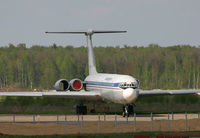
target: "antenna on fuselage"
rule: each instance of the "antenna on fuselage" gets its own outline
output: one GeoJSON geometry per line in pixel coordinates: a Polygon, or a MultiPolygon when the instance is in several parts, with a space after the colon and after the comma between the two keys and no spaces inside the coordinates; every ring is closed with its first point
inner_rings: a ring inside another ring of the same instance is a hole
{"type": "Polygon", "coordinates": [[[88,57],[89,71],[89,75],[92,75],[97,74],[95,61],[93,48],[92,43],[92,35],[95,33],[125,33],[128,31],[103,31],[93,30],[90,30],[86,31],[77,31],[61,32],[45,32],[48,33],[56,33],[63,34],[67,33],[76,34],[85,34],[87,38],[88,53],[88,57]]]}

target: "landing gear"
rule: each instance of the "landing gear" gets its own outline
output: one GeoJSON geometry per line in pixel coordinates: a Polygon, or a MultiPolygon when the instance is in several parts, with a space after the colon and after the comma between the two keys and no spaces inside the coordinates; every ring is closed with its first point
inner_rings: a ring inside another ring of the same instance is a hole
{"type": "Polygon", "coordinates": [[[90,112],[91,113],[96,113],[96,110],[95,109],[91,109],[90,112]]]}
{"type": "Polygon", "coordinates": [[[130,114],[131,116],[134,112],[133,107],[133,105],[128,104],[123,106],[123,111],[122,116],[125,117],[127,116],[128,118],[130,114]]]}
{"type": "MultiPolygon", "coordinates": [[[[83,101],[79,101],[79,102],[76,106],[76,114],[79,115],[86,115],[87,114],[87,106],[84,106],[83,102],[84,103],[83,101]]],[[[89,107],[88,111],[90,111],[90,113],[96,113],[95,106],[96,108],[96,103],[94,103],[92,108],[90,109],[89,107]]]]}
{"type": "Polygon", "coordinates": [[[90,109],[90,113],[96,113],[96,109],[95,111],[96,107],[96,103],[93,103],[93,106],[91,110],[90,109]]]}
{"type": "Polygon", "coordinates": [[[87,106],[81,105],[77,105],[76,108],[76,114],[80,115],[83,114],[81,115],[86,115],[87,113],[87,106]]]}

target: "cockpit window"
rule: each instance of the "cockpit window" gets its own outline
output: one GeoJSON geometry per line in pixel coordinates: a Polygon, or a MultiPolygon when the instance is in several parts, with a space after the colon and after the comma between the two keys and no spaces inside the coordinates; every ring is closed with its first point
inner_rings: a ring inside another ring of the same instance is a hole
{"type": "Polygon", "coordinates": [[[125,83],[127,82],[123,82],[119,84],[119,87],[123,89],[130,88],[131,88],[135,89],[139,87],[137,82],[125,83]]]}

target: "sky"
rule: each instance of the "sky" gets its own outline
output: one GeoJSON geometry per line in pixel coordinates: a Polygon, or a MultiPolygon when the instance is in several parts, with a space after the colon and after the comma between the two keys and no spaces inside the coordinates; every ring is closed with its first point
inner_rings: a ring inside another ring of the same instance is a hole
{"type": "Polygon", "coordinates": [[[86,39],[84,35],[60,34],[45,34],[45,31],[75,31],[92,29],[97,30],[126,30],[128,33],[120,34],[97,34],[93,35],[93,44],[96,46],[121,46],[125,45],[136,46],[147,46],[150,44],[158,44],[161,46],[169,46],[183,44],[187,44],[196,46],[200,46],[200,0],[0,0],[0,46],[8,46],[10,43],[16,45],[20,43],[25,43],[29,47],[36,45],[41,45],[48,46],[54,44],[65,46],[68,45],[79,46],[86,45],[86,39]]]}

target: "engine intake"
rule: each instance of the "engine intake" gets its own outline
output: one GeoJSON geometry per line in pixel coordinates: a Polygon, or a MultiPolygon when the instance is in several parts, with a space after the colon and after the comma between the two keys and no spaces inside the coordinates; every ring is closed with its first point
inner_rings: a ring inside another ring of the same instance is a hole
{"type": "Polygon", "coordinates": [[[73,91],[79,91],[83,88],[83,84],[81,80],[79,79],[73,79],[69,82],[70,86],[70,90],[73,91]]]}
{"type": "Polygon", "coordinates": [[[54,87],[56,90],[57,91],[64,91],[68,90],[70,85],[69,86],[69,82],[65,79],[61,79],[59,80],[55,83],[54,87]]]}

